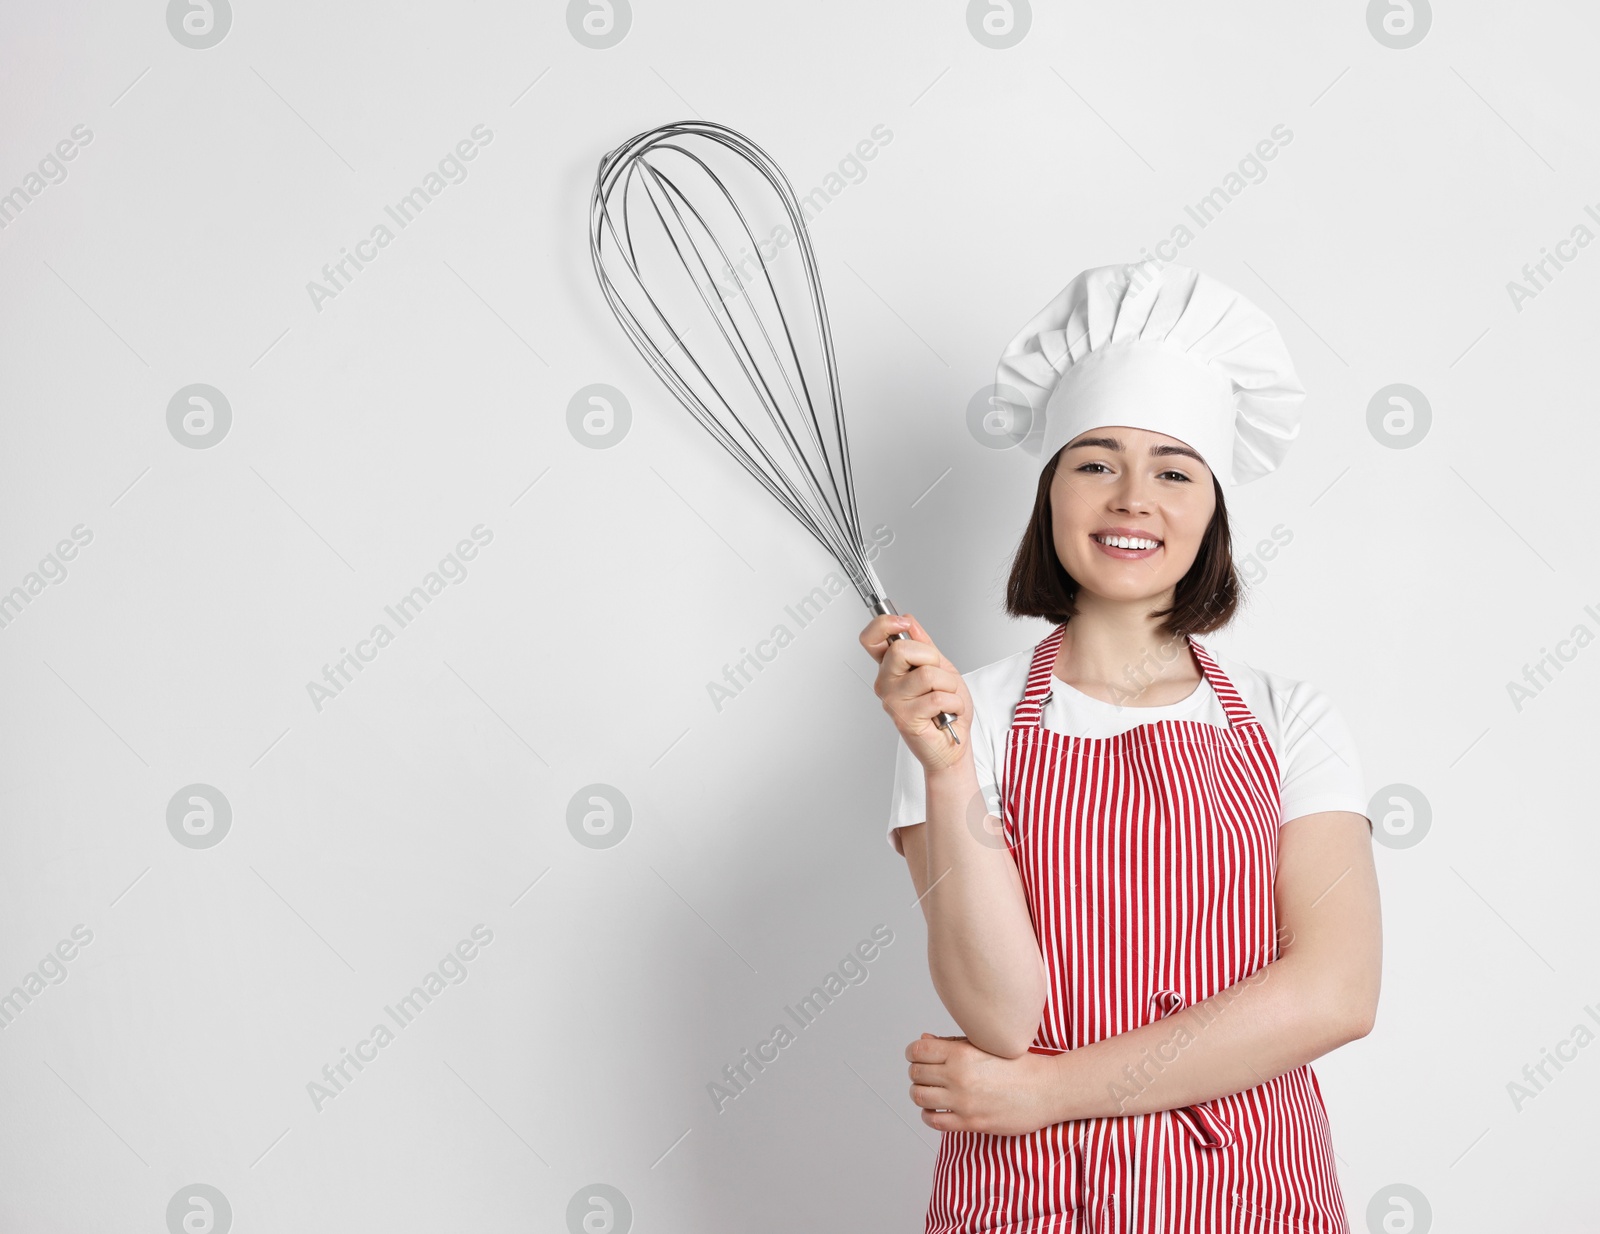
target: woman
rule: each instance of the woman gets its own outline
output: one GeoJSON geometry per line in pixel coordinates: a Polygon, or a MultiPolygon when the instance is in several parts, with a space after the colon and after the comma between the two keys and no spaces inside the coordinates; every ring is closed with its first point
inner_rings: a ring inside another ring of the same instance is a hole
{"type": "Polygon", "coordinates": [[[1344,724],[1323,692],[1209,653],[1193,636],[1224,627],[1239,601],[1222,490],[1274,470],[1297,433],[1301,389],[1278,331],[1259,309],[1211,278],[1181,266],[1144,264],[1086,270],[1022,330],[1002,356],[995,388],[1028,453],[1043,460],[1032,518],[1010,572],[1007,612],[1048,619],[1055,628],[1033,648],[962,676],[913,617],[876,616],[860,639],[880,664],[875,689],[902,736],[889,841],[906,857],[927,923],[932,981],[963,1036],[924,1036],[907,1048],[912,1099],[941,1137],[926,1232],[1179,1231],[1348,1232],[1325,1111],[1309,1061],[1370,1031],[1380,986],[1380,915],[1358,759],[1344,724]],[[953,735],[935,724],[940,712],[953,715],[953,735]]]}

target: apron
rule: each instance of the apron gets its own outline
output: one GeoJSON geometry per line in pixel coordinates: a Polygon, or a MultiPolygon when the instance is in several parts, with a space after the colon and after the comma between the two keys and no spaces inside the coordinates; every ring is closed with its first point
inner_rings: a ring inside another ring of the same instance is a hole
{"type": "MultiPolygon", "coordinates": [[[[1211,997],[1277,958],[1274,882],[1281,811],[1281,772],[1265,731],[1203,647],[1191,637],[1187,644],[1227,715],[1227,728],[1196,721],[1155,721],[1106,739],[1079,738],[1041,727],[1065,624],[1039,642],[1007,739],[1003,786],[1004,837],[1017,865],[1050,981],[1032,1053],[1057,1054],[1130,1031],[1211,997]]],[[[1308,1064],[1255,1087],[1202,1104],[1156,1113],[1071,1120],[1016,1137],[956,1131],[941,1134],[925,1234],[1349,1234],[1320,1087],[1308,1064]]],[[[1144,1075],[1129,1074],[1120,1091],[1136,1094],[1164,1065],[1152,1050],[1144,1075]]],[[[1159,1047],[1170,1063],[1175,1046],[1159,1047]]]]}

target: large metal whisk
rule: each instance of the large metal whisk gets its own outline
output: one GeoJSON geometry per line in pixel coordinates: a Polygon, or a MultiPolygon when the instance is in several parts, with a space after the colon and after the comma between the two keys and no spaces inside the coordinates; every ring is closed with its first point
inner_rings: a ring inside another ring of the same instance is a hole
{"type": "MultiPolygon", "coordinates": [[[[638,134],[602,157],[591,200],[589,234],[593,267],[608,304],[641,355],[694,418],[805,527],[842,568],[870,610],[878,614],[896,613],[872,567],[860,525],[829,320],[804,214],[786,175],[763,149],[730,127],[703,121],[684,121],[638,134]],[[791,319],[809,318],[810,330],[791,331],[791,319]]],[[[936,723],[959,743],[951,715],[940,713],[936,723]]]]}

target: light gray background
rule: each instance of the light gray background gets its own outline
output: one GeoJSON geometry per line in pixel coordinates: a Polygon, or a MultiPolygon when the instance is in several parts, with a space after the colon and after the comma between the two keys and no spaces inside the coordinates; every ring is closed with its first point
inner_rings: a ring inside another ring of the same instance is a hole
{"type": "Polygon", "coordinates": [[[1309,391],[1303,437],[1282,471],[1231,496],[1240,557],[1282,523],[1293,542],[1257,576],[1247,612],[1213,645],[1331,691],[1357,735],[1368,785],[1426,805],[1432,825],[1379,848],[1387,963],[1376,1031],[1318,1062],[1354,1229],[1405,1184],[1427,1199],[1390,1231],[1574,1228],[1592,1169],[1600,1052],[1573,1033],[1600,998],[1594,954],[1593,696],[1600,651],[1586,648],[1519,710],[1506,684],[1600,611],[1590,520],[1598,251],[1592,244],[1519,310],[1506,287],[1600,203],[1592,7],[1469,3],[1412,18],[1427,34],[1406,50],[1377,38],[1361,3],[1040,7],[1013,48],[980,43],[961,4],[638,5],[610,49],[580,43],[561,4],[237,3],[215,46],[186,47],[159,3],[0,6],[0,192],[19,185],[80,124],[93,138],[0,232],[1,590],[23,587],[80,523],[93,537],[0,631],[4,727],[0,990],[15,988],[80,924],[93,938],[0,1032],[0,1226],[9,1231],[160,1230],[208,1186],[227,1199],[236,1231],[566,1229],[600,1183],[626,1198],[594,1231],[920,1230],[938,1137],[915,1117],[902,1051],[922,1031],[955,1032],[932,991],[909,877],[882,840],[896,736],[874,697],[853,593],[798,631],[784,613],[834,566],[668,397],[625,341],[594,286],[584,233],[597,158],[638,130],[694,115],[733,124],[772,151],[804,194],[882,123],[894,137],[833,196],[812,227],[834,324],[864,520],[894,529],[879,572],[963,669],[1000,659],[1046,632],[1000,614],[1001,581],[1032,496],[1033,461],[976,443],[964,419],[1008,337],[1082,267],[1138,258],[1281,124],[1293,139],[1182,253],[1278,319],[1309,391]],[[879,924],[894,938],[841,998],[720,1114],[706,1089],[879,924]],[[480,923],[494,941],[320,1113],[306,1087],[480,923]],[[493,138],[411,226],[319,311],[306,287],[480,124],[493,138]],[[317,711],[306,686],[482,523],[493,539],[340,695],[317,711]],[[227,798],[232,826],[215,847],[186,847],[166,825],[169,801],[196,782],[227,798]],[[568,401],[592,382],[623,392],[633,423],[609,449],[568,430],[568,401]],[[168,430],[168,401],[195,382],[224,393],[232,427],[207,449],[168,430]],[[706,684],[781,621],[797,636],[763,675],[719,713],[706,684]],[[1407,449],[1369,429],[1369,403],[1393,382],[1423,393],[1432,427],[1407,449]],[[632,808],[622,844],[592,849],[568,827],[569,802],[592,784],[632,808]],[[1572,1060],[1518,1110],[1506,1085],[1558,1047],[1572,1060]]]}

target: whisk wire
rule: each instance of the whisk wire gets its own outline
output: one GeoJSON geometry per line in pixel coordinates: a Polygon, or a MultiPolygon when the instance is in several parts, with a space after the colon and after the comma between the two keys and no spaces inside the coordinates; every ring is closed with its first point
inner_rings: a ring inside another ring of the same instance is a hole
{"type": "Polygon", "coordinates": [[[682,122],[636,136],[602,157],[591,205],[591,257],[606,299],[634,346],[694,418],[843,566],[863,601],[880,612],[889,607],[865,552],[830,324],[805,218],[786,175],[763,149],[730,128],[706,122],[682,122]],[[803,266],[808,306],[825,383],[813,383],[766,258],[757,261],[759,280],[778,320],[769,331],[764,312],[687,185],[655,160],[666,150],[685,159],[712,186],[752,249],[761,250],[749,217],[717,169],[684,143],[696,137],[737,155],[763,177],[777,198],[803,266]],[[721,337],[793,468],[785,468],[739,411],[686,338],[691,328],[683,328],[649,290],[631,200],[636,182],[677,263],[721,337]],[[602,250],[606,236],[669,342],[666,347],[616,286],[602,250]],[[718,269],[737,292],[731,301],[718,290],[718,269]],[[681,365],[667,359],[673,348],[683,353],[681,365]],[[742,326],[734,310],[741,305],[749,321],[742,326]],[[804,421],[804,444],[792,420],[804,421]],[[826,394],[826,419],[817,409],[826,394]]]}
{"type": "MultiPolygon", "coordinates": [[[[792,375],[777,349],[742,280],[737,287],[791,397],[806,411],[803,417],[813,445],[824,462],[823,468],[833,493],[832,503],[824,493],[811,461],[798,446],[789,423],[781,415],[766,376],[742,330],[725,305],[719,314],[700,280],[693,280],[701,299],[733,352],[775,429],[782,438],[791,458],[803,473],[812,495],[850,528],[854,505],[851,493],[839,493],[839,480],[821,433],[815,407],[793,336],[784,318],[778,318],[795,368],[792,375]],[[730,326],[739,341],[735,344],[728,334],[730,326]],[[802,389],[797,393],[793,381],[798,380],[802,389]]],[[[733,275],[732,260],[704,219],[668,176],[649,166],[647,175],[666,186],[699,223],[722,260],[723,269],[733,275]]],[[[667,199],[708,284],[716,285],[704,255],[673,199],[667,199]]],[[[728,199],[752,244],[755,240],[744,215],[718,176],[708,168],[707,174],[728,199]]],[[[764,264],[760,272],[776,302],[777,291],[764,264]]],[[[667,228],[676,253],[694,279],[680,246],[667,228]]],[[[849,552],[849,543],[846,537],[831,536],[830,541],[849,552]]],[[[753,444],[766,453],[751,434],[753,444]]]]}
{"type": "MultiPolygon", "coordinates": [[[[795,502],[788,489],[775,482],[770,474],[755,465],[744,448],[704,403],[695,389],[671,366],[628,304],[617,295],[610,280],[602,276],[600,281],[609,303],[636,347],[667,386],[691,411],[697,421],[757,480],[815,535],[820,535],[807,510],[795,502]]],[[[748,430],[727,405],[711,379],[654,298],[645,292],[645,298],[672,338],[673,342],[705,382],[706,387],[723,406],[732,421],[748,436],[748,430]]],[[[630,233],[631,225],[627,213],[623,215],[624,234],[628,236],[626,244],[618,240],[609,211],[602,209],[603,221],[636,278],[640,278],[630,233]]],[[[752,437],[752,443],[766,457],[764,449],[752,437]]],[[[632,176],[634,168],[630,165],[627,175],[632,176]]]]}

